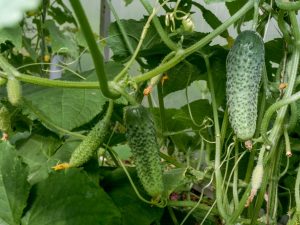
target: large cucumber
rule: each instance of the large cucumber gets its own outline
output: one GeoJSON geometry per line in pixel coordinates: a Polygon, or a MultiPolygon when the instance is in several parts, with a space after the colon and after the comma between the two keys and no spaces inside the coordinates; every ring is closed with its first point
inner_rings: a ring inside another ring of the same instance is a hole
{"type": "Polygon", "coordinates": [[[262,39],[259,34],[254,31],[246,30],[239,34],[234,43],[234,44],[227,57],[226,65],[227,75],[226,89],[229,118],[232,127],[237,137],[242,140],[247,141],[251,140],[255,132],[257,116],[257,107],[259,87],[264,63],[264,44],[262,39]]]}
{"type": "Polygon", "coordinates": [[[156,132],[154,124],[151,113],[144,107],[140,105],[136,106],[130,106],[125,109],[124,114],[124,119],[127,129],[126,133],[129,145],[132,151],[137,171],[138,176],[144,188],[148,194],[154,198],[159,198],[163,192],[162,169],[160,162],[159,151],[159,147],[156,136],[156,132]]]}

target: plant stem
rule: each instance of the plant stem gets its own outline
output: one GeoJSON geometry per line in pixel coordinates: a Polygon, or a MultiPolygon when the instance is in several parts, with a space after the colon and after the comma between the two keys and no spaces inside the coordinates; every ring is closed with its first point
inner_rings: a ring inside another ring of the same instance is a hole
{"type": "Polygon", "coordinates": [[[295,186],[295,194],[296,210],[298,212],[300,212],[300,166],[299,166],[296,179],[295,186]]]}
{"type": "MultiPolygon", "coordinates": [[[[291,25],[294,37],[296,47],[299,48],[300,48],[300,30],[299,25],[297,21],[297,17],[295,11],[290,11],[289,14],[290,19],[291,23],[291,25]]],[[[298,3],[300,6],[300,1],[298,3]]]]}
{"type": "MultiPolygon", "coordinates": [[[[86,89],[99,89],[99,87],[100,87],[98,82],[80,82],[72,81],[54,80],[50,80],[47,78],[45,78],[37,77],[25,74],[20,74],[20,76],[17,76],[16,79],[18,79],[20,81],[37,85],[51,87],[71,88],[86,89]]],[[[0,71],[0,76],[6,79],[9,77],[8,73],[0,71]]]]}
{"type": "MultiPolygon", "coordinates": [[[[238,208],[239,201],[238,194],[238,166],[235,166],[234,170],[233,185],[233,196],[234,204],[234,208],[238,208]]],[[[239,151],[237,150],[239,150],[237,141],[236,140],[235,146],[235,150],[234,165],[237,165],[239,163],[238,160],[238,155],[239,151]]]]}
{"type": "Polygon", "coordinates": [[[215,94],[213,79],[211,70],[208,56],[204,56],[208,77],[208,84],[211,95],[212,106],[213,112],[215,136],[215,163],[214,170],[215,168],[216,188],[216,192],[217,206],[220,213],[223,219],[227,222],[228,218],[228,216],[226,212],[222,201],[223,197],[222,186],[223,180],[221,172],[221,145],[220,130],[218,114],[218,109],[216,101],[215,94]]]}
{"type": "MultiPolygon", "coordinates": [[[[178,47],[176,43],[175,43],[169,38],[167,34],[164,30],[157,16],[155,14],[152,21],[155,28],[162,40],[167,46],[169,48],[174,51],[176,51],[178,47]]],[[[140,1],[149,14],[153,13],[152,12],[152,8],[148,1],[146,0],[140,0],[140,1]]]]}
{"type": "Polygon", "coordinates": [[[248,1],[240,10],[227,20],[221,25],[213,31],[199,41],[188,48],[184,50],[178,51],[176,55],[169,61],[166,63],[159,66],[152,70],[141,75],[139,75],[133,78],[134,81],[138,83],[150,79],[155,76],[166,71],[171,68],[190,55],[207,44],[214,38],[223,32],[231,25],[239,19],[248,11],[253,7],[253,1],[248,1]]]}
{"type": "MultiPolygon", "coordinates": [[[[111,11],[112,12],[117,24],[120,31],[123,39],[125,43],[125,44],[128,49],[130,53],[130,54],[134,54],[134,50],[128,36],[126,31],[121,21],[120,20],[118,15],[113,6],[111,2],[111,0],[106,0],[107,3],[111,11]]],[[[142,66],[147,66],[138,58],[137,57],[137,62],[142,66]]]]}
{"type": "Polygon", "coordinates": [[[225,138],[227,129],[228,129],[228,121],[229,123],[228,116],[228,107],[227,105],[224,113],[222,124],[221,127],[221,132],[220,136],[221,140],[221,148],[223,148],[225,138]]]}
{"type": "Polygon", "coordinates": [[[293,54],[290,60],[290,64],[288,68],[287,72],[290,76],[289,81],[289,85],[286,91],[283,99],[277,102],[270,106],[266,112],[261,125],[261,135],[267,144],[271,145],[273,144],[267,136],[267,134],[266,134],[271,117],[276,110],[282,107],[282,109],[278,112],[276,120],[273,128],[272,131],[272,136],[277,136],[274,134],[277,134],[282,127],[282,123],[285,116],[287,110],[287,106],[284,106],[291,103],[299,99],[300,97],[300,91],[295,94],[291,96],[291,94],[293,90],[296,79],[298,66],[299,64],[300,53],[299,49],[295,49],[293,54]]]}
{"type": "Polygon", "coordinates": [[[152,11],[152,12],[143,28],[140,38],[140,39],[136,48],[134,52],[129,61],[119,74],[114,78],[114,81],[117,82],[121,80],[127,72],[129,68],[133,63],[139,52],[142,46],[142,44],[146,36],[148,29],[149,29],[151,20],[152,20],[156,13],[156,9],[154,7],[152,11]]]}
{"type": "Polygon", "coordinates": [[[95,68],[99,83],[99,85],[104,96],[108,98],[115,99],[120,97],[120,95],[109,88],[108,82],[104,68],[104,60],[102,55],[95,40],[92,30],[80,2],[80,0],[70,0],[70,3],[75,13],[87,43],[94,63],[95,68]],[[101,87],[100,85],[101,82],[101,87]]]}
{"type": "Polygon", "coordinates": [[[167,129],[166,123],[165,112],[164,101],[163,90],[163,86],[161,82],[159,82],[157,86],[158,99],[159,105],[160,118],[161,124],[161,131],[162,135],[166,130],[167,132],[166,127],[167,129]]]}
{"type": "Polygon", "coordinates": [[[124,89],[114,82],[111,82],[110,86],[114,88],[114,90],[118,92],[120,94],[132,105],[136,105],[138,104],[135,98],[126,92],[124,89]]]}
{"type": "Polygon", "coordinates": [[[19,76],[20,78],[20,73],[10,64],[9,63],[6,58],[1,55],[3,54],[0,54],[0,67],[6,72],[7,76],[6,78],[14,77],[14,78],[18,79],[19,76]]]}
{"type": "Polygon", "coordinates": [[[300,1],[295,2],[280,0],[275,0],[276,4],[278,7],[278,8],[289,11],[295,10],[296,11],[300,9],[300,1]]]}
{"type": "Polygon", "coordinates": [[[252,23],[253,22],[252,26],[252,30],[255,31],[257,26],[259,14],[259,0],[251,0],[254,1],[254,12],[253,19],[252,23]]]}
{"type": "MultiPolygon", "coordinates": [[[[278,143],[282,134],[282,130],[287,110],[287,106],[285,105],[293,102],[300,98],[300,92],[297,93],[291,96],[294,89],[297,73],[299,62],[300,49],[295,47],[292,56],[288,64],[287,75],[289,75],[289,84],[284,96],[283,99],[274,104],[268,109],[262,122],[262,129],[264,126],[266,131],[271,115],[276,109],[282,107],[278,112],[277,116],[275,120],[274,125],[269,136],[269,138],[273,144],[269,157],[265,157],[264,164],[265,164],[270,160],[275,161],[276,163],[279,152],[277,148],[278,143]]],[[[259,192],[258,199],[256,202],[256,210],[254,213],[252,220],[253,225],[257,220],[259,210],[264,200],[264,196],[268,182],[269,178],[273,175],[270,167],[265,167],[266,171],[265,172],[265,178],[263,179],[263,183],[261,188],[259,192]]],[[[295,41],[298,44],[300,40],[300,35],[298,24],[295,18],[295,12],[290,12],[291,21],[294,33],[295,41]]],[[[264,134],[266,138],[266,133],[262,133],[262,137],[264,134]]]]}

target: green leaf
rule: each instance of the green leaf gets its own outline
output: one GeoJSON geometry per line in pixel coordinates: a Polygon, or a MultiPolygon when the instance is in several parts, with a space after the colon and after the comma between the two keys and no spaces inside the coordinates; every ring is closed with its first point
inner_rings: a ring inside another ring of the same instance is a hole
{"type": "Polygon", "coordinates": [[[56,172],[52,174],[45,180],[39,183],[35,186],[33,200],[31,207],[25,216],[22,224],[27,225],[39,225],[43,224],[70,225],[94,224],[105,225],[120,225],[121,223],[120,212],[108,195],[96,183],[92,182],[84,171],[77,169],[70,169],[66,171],[56,172]]]}
{"type": "Polygon", "coordinates": [[[15,26],[1,29],[0,30],[0,43],[4,43],[6,41],[10,41],[18,50],[22,48],[22,30],[20,26],[18,25],[15,26]]]}
{"type": "MultiPolygon", "coordinates": [[[[172,92],[186,88],[193,81],[201,79],[201,74],[204,72],[197,67],[191,64],[183,63],[181,63],[171,68],[166,74],[168,78],[168,79],[164,81],[163,86],[163,92],[164,96],[165,96],[172,92]]],[[[200,65],[201,63],[202,59],[199,63],[200,65]]],[[[204,79],[203,75],[202,79],[204,79]]]]}
{"type": "Polygon", "coordinates": [[[78,50],[77,46],[75,42],[70,36],[64,35],[65,32],[62,32],[56,25],[54,21],[52,20],[46,20],[44,25],[46,29],[48,29],[51,39],[51,43],[52,51],[56,53],[67,53],[73,57],[76,57],[78,54],[78,50]]]}
{"type": "Polygon", "coordinates": [[[40,111],[52,121],[56,125],[65,129],[71,130],[84,124],[88,122],[96,116],[102,109],[106,101],[106,99],[101,95],[100,90],[80,89],[49,88],[45,88],[36,91],[25,96],[26,99],[32,101],[32,105],[40,111]]]}
{"type": "MultiPolygon", "coordinates": [[[[202,15],[205,20],[211,27],[211,28],[215,29],[221,25],[222,25],[222,21],[220,21],[218,17],[213,13],[209,10],[204,7],[200,4],[198,3],[194,3],[196,7],[197,7],[201,10],[202,14],[202,15]]],[[[227,38],[229,35],[228,31],[226,30],[219,35],[225,38],[227,38]]],[[[213,2],[212,0],[211,2],[213,2]]]]}
{"type": "MultiPolygon", "coordinates": [[[[198,143],[199,139],[199,135],[201,132],[201,135],[208,139],[210,139],[207,129],[199,129],[204,126],[203,122],[211,124],[207,118],[212,118],[211,106],[208,101],[209,100],[201,99],[196,101],[190,102],[189,105],[191,112],[190,116],[188,105],[184,105],[181,109],[165,109],[165,118],[166,130],[164,134],[165,136],[169,136],[180,151],[184,151],[189,148],[193,149],[198,143]],[[191,114],[193,117],[193,121],[191,118],[191,114]]],[[[154,117],[158,126],[158,130],[162,130],[160,126],[161,122],[160,116],[158,108],[153,109],[154,117]]]]}
{"type": "Polygon", "coordinates": [[[54,19],[54,20],[60,24],[69,23],[76,24],[76,22],[73,16],[72,11],[66,6],[62,0],[56,0],[55,3],[56,3],[61,7],[56,7],[55,5],[51,4],[51,5],[48,12],[54,19]]]}
{"type": "Polygon", "coordinates": [[[283,57],[284,51],[284,44],[285,46],[284,39],[282,38],[277,38],[265,43],[266,60],[267,62],[271,61],[279,64],[283,57]]]}
{"type": "Polygon", "coordinates": [[[213,81],[215,94],[217,106],[225,105],[226,95],[226,61],[227,53],[228,52],[223,49],[220,50],[220,51],[211,57],[210,61],[211,71],[213,77],[213,81]]]}
{"type": "Polygon", "coordinates": [[[183,191],[187,189],[186,184],[189,184],[193,182],[195,183],[200,181],[204,179],[204,172],[196,170],[195,169],[191,167],[186,167],[188,168],[178,168],[169,170],[165,172],[163,176],[164,188],[165,188],[164,193],[167,198],[172,192],[177,191],[183,191]]]}
{"type": "MultiPolygon", "coordinates": [[[[236,1],[226,2],[226,5],[229,11],[230,15],[232,15],[234,14],[248,2],[248,0],[238,0],[236,1]]],[[[247,21],[251,20],[253,15],[253,11],[251,10],[247,12],[244,17],[237,22],[239,24],[240,24],[247,21]]]]}
{"type": "Polygon", "coordinates": [[[29,193],[30,187],[29,183],[27,181],[28,171],[28,167],[22,163],[21,159],[17,156],[16,149],[7,142],[2,142],[0,145],[0,224],[7,225],[19,225],[22,214],[26,204],[29,193]]]}
{"type": "MultiPolygon", "coordinates": [[[[113,56],[116,61],[122,61],[129,57],[130,53],[123,39],[116,22],[110,24],[109,33],[110,38],[108,38],[107,42],[108,46],[113,50],[114,56],[113,56]]],[[[123,26],[126,31],[130,43],[133,49],[136,49],[138,43],[143,29],[146,21],[145,19],[138,21],[130,19],[132,20],[120,20],[123,26]]],[[[160,43],[160,38],[155,28],[151,25],[148,29],[142,45],[140,50],[148,49],[155,44],[160,43]]]]}
{"type": "Polygon", "coordinates": [[[129,160],[132,155],[131,150],[131,149],[127,144],[125,145],[118,145],[113,147],[114,150],[117,154],[119,159],[124,160],[129,160]]]}
{"type": "MultiPolygon", "coordinates": [[[[107,187],[108,193],[111,197],[119,209],[122,215],[122,225],[131,225],[135,224],[142,225],[151,225],[154,221],[159,220],[162,215],[163,209],[145,203],[138,198],[130,184],[125,174],[122,169],[117,169],[110,173],[109,174],[109,180],[103,182],[108,182],[109,187],[107,187]]],[[[137,186],[141,186],[139,182],[136,177],[137,176],[132,176],[134,182],[137,186]]]]}
{"type": "Polygon", "coordinates": [[[17,143],[18,149],[18,154],[23,158],[24,162],[29,165],[29,175],[28,180],[32,185],[48,177],[49,172],[53,169],[50,168],[58,162],[53,160],[51,162],[50,160],[52,156],[57,150],[61,145],[61,141],[56,138],[52,136],[45,136],[47,137],[41,135],[33,134],[27,140],[17,143]]]}
{"type": "Polygon", "coordinates": [[[133,2],[133,0],[124,0],[125,4],[125,6],[127,6],[133,2]]]}

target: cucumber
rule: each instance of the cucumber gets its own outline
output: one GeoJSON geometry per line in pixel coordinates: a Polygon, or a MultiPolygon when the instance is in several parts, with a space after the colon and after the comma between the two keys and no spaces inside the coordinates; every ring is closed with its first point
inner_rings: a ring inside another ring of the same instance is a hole
{"type": "Polygon", "coordinates": [[[7,89],[7,94],[9,102],[13,105],[16,106],[20,104],[22,93],[22,88],[19,80],[18,80],[14,77],[9,77],[7,81],[6,87],[7,89]]]}
{"type": "Polygon", "coordinates": [[[160,197],[163,191],[162,168],[160,163],[159,150],[159,146],[157,141],[156,132],[153,119],[151,113],[144,107],[140,105],[135,106],[130,106],[125,108],[124,114],[124,118],[125,124],[127,129],[126,134],[128,141],[128,143],[132,151],[133,158],[136,166],[137,174],[145,191],[151,196],[156,199],[160,197]]]}
{"type": "Polygon", "coordinates": [[[255,133],[256,128],[258,95],[262,72],[264,64],[264,44],[262,39],[259,34],[254,31],[246,30],[239,34],[234,43],[227,57],[226,65],[227,75],[226,90],[229,120],[236,136],[241,140],[246,141],[250,141],[255,133]]]}
{"type": "Polygon", "coordinates": [[[109,129],[111,115],[112,115],[113,108],[113,104],[112,100],[109,104],[108,110],[107,110],[106,114],[103,119],[98,122],[85,138],[80,144],[74,151],[71,156],[69,163],[67,167],[77,167],[81,166],[89,160],[93,155],[96,150],[100,147],[103,142],[106,135],[109,129]]]}
{"type": "Polygon", "coordinates": [[[11,119],[9,110],[4,106],[1,106],[0,109],[0,131],[6,133],[10,130],[11,126],[11,122],[10,118],[11,119]]]}

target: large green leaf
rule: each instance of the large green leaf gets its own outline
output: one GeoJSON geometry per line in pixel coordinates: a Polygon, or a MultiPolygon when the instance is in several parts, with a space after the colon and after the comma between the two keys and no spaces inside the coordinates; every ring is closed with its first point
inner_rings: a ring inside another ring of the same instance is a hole
{"type": "Polygon", "coordinates": [[[20,26],[18,25],[1,29],[0,30],[0,43],[4,43],[6,41],[10,41],[17,49],[21,49],[22,45],[22,30],[20,26]]]}
{"type": "MultiPolygon", "coordinates": [[[[131,225],[135,224],[140,225],[151,225],[154,221],[159,220],[162,215],[163,209],[155,207],[145,203],[139,199],[128,181],[128,179],[122,169],[117,169],[109,174],[108,180],[103,180],[110,186],[106,187],[108,193],[111,197],[119,209],[122,215],[122,225],[131,225]]],[[[137,187],[141,186],[139,182],[133,174],[131,175],[137,187]]]]}
{"type": "Polygon", "coordinates": [[[58,28],[53,20],[46,20],[44,27],[48,29],[51,39],[51,43],[52,51],[58,53],[56,52],[63,53],[67,53],[72,56],[74,57],[78,55],[78,49],[76,44],[71,37],[66,35],[58,28]]]}
{"type": "Polygon", "coordinates": [[[25,96],[26,99],[32,101],[32,105],[42,112],[44,116],[47,116],[51,122],[58,126],[68,130],[71,130],[84,124],[88,122],[96,116],[101,111],[106,100],[101,94],[99,90],[79,89],[50,88],[49,88],[38,90],[25,96]]]}
{"type": "Polygon", "coordinates": [[[92,225],[120,225],[121,223],[120,212],[111,199],[96,183],[92,182],[84,171],[77,169],[69,169],[68,171],[56,172],[52,174],[45,180],[36,185],[33,193],[32,204],[29,210],[26,214],[23,220],[24,225],[73,225],[91,224],[92,225]]]}
{"type": "MultiPolygon", "coordinates": [[[[166,74],[168,78],[168,79],[164,81],[163,86],[163,92],[164,96],[165,96],[175,91],[183,89],[190,85],[190,83],[196,80],[203,79],[204,79],[204,76],[201,77],[201,75],[204,71],[200,70],[198,67],[193,65],[189,63],[180,63],[174,67],[169,70],[166,74]]],[[[199,60],[199,66],[202,62],[202,59],[199,60]]]]}
{"type": "Polygon", "coordinates": [[[22,163],[21,159],[17,156],[16,149],[7,142],[2,142],[0,145],[0,225],[19,225],[20,223],[21,216],[26,205],[26,202],[29,194],[30,186],[27,181],[28,171],[28,167],[22,163]]]}
{"type": "Polygon", "coordinates": [[[53,155],[61,145],[63,143],[58,139],[50,135],[45,137],[45,136],[34,134],[24,141],[22,141],[17,143],[18,149],[18,154],[23,158],[24,162],[29,165],[29,175],[28,180],[32,185],[48,177],[48,175],[52,169],[50,168],[59,162],[56,160],[51,160],[53,155]]]}

